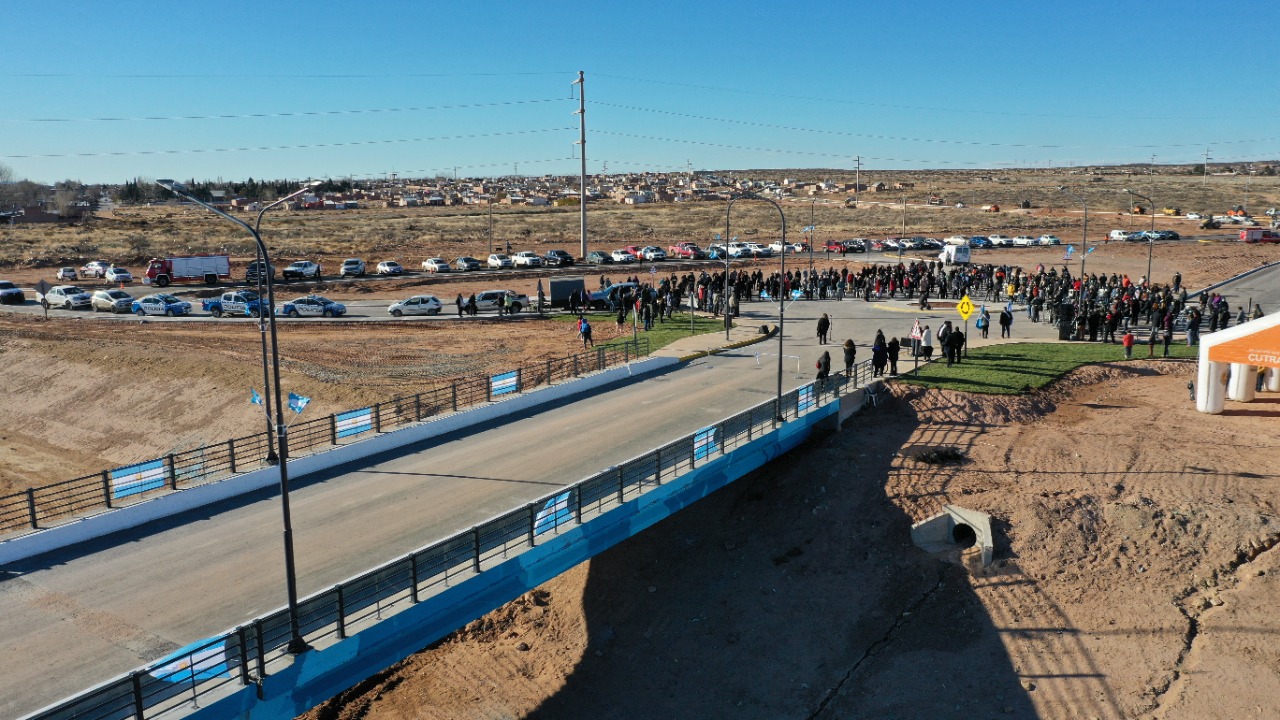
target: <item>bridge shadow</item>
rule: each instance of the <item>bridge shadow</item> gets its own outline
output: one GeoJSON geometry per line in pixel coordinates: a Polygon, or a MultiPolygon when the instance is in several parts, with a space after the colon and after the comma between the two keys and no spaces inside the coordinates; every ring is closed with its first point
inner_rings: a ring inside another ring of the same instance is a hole
{"type": "Polygon", "coordinates": [[[971,577],[963,565],[930,556],[910,543],[910,525],[947,501],[946,497],[888,498],[886,489],[901,460],[892,453],[922,439],[903,402],[858,418],[840,434],[813,437],[806,445],[591,560],[582,603],[589,637],[584,653],[559,689],[529,714],[529,718],[643,718],[1037,717],[1030,694],[1051,685],[1055,703],[1074,716],[1123,716],[1077,633],[1045,632],[1023,640],[1030,628],[1017,628],[1001,598],[1036,603],[1055,626],[1070,629],[1070,619],[1040,590],[1038,581],[1019,572],[1003,536],[996,552],[1002,568],[971,577]],[[1022,648],[1036,654],[1034,667],[1016,667],[1007,646],[1045,641],[1046,645],[1022,648]]]}

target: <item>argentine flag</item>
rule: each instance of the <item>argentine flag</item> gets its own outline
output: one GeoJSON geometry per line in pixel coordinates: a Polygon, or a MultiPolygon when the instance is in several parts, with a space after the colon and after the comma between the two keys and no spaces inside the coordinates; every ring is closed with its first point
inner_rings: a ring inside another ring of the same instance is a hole
{"type": "Polygon", "coordinates": [[[265,405],[262,397],[255,389],[251,388],[251,403],[260,406],[265,405]]]}
{"type": "Polygon", "coordinates": [[[311,401],[311,398],[290,392],[288,396],[288,405],[291,410],[298,414],[302,413],[311,401]]]}
{"type": "Polygon", "coordinates": [[[172,683],[188,683],[213,679],[231,677],[226,648],[226,640],[210,640],[206,639],[181,648],[159,660],[148,673],[159,680],[172,683]]]}
{"type": "Polygon", "coordinates": [[[535,515],[534,531],[535,535],[557,529],[561,526],[569,524],[573,518],[573,511],[570,505],[570,492],[566,492],[552,498],[545,503],[543,508],[535,515]]]}
{"type": "Polygon", "coordinates": [[[1064,255],[1063,260],[1070,260],[1075,252],[1075,248],[1074,245],[1068,245],[1067,247],[1065,257],[1064,255]]]}

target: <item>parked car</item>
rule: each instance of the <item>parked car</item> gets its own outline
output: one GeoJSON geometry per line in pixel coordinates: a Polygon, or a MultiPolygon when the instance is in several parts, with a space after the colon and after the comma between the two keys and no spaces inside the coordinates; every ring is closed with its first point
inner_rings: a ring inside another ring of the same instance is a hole
{"type": "Polygon", "coordinates": [[[974,236],[969,238],[968,243],[969,247],[975,249],[992,247],[991,241],[986,236],[974,236]]]}
{"type": "Polygon", "coordinates": [[[519,251],[512,257],[513,267],[519,267],[537,268],[543,266],[542,260],[534,251],[519,251]]]}
{"type": "Polygon", "coordinates": [[[451,272],[451,268],[448,262],[442,258],[437,257],[427,259],[422,262],[422,270],[432,273],[444,273],[451,272]]]}
{"type": "Polygon", "coordinates": [[[750,251],[751,257],[762,258],[772,257],[773,252],[770,248],[758,243],[752,242],[744,243],[750,251]]]}
{"type": "Polygon", "coordinates": [[[943,241],[945,245],[955,245],[959,246],[968,245],[968,240],[966,237],[959,235],[955,235],[947,237],[943,241]]]}
{"type": "Polygon", "coordinates": [[[553,249],[548,251],[543,257],[544,264],[548,266],[569,266],[574,265],[575,259],[572,255],[565,251],[560,249],[553,249]]]}
{"type": "Polygon", "coordinates": [[[282,271],[282,279],[287,282],[292,279],[310,279],[317,280],[321,279],[321,266],[317,263],[310,261],[299,261],[291,264],[282,271]]]}
{"type": "Polygon", "coordinates": [[[853,253],[864,253],[868,251],[869,241],[864,238],[856,238],[854,239],[846,240],[844,243],[846,252],[853,253]]]}
{"type": "Polygon", "coordinates": [[[613,261],[622,264],[637,262],[637,257],[627,249],[619,249],[612,252],[611,255],[613,261]]]}
{"type": "Polygon", "coordinates": [[[500,311],[499,302],[504,296],[509,296],[513,299],[512,310],[518,313],[524,308],[529,306],[529,299],[527,295],[519,294],[513,291],[504,289],[485,290],[476,295],[476,305],[477,311],[491,310],[500,311]]]}
{"type": "Polygon", "coordinates": [[[454,267],[459,271],[471,271],[481,269],[482,264],[479,260],[469,256],[463,256],[457,258],[454,263],[454,267]]]}
{"type": "Polygon", "coordinates": [[[216,318],[226,317],[259,317],[262,308],[264,303],[257,293],[251,290],[230,290],[218,296],[201,300],[201,308],[216,318]]]}
{"type": "Polygon", "coordinates": [[[496,253],[488,255],[487,263],[488,267],[493,269],[512,268],[514,264],[511,258],[504,254],[500,253],[496,253]]]}
{"type": "Polygon", "coordinates": [[[107,269],[104,277],[108,282],[115,283],[130,283],[134,280],[132,274],[125,268],[113,266],[107,269]]]}
{"type": "Polygon", "coordinates": [[[16,304],[20,305],[25,303],[25,295],[22,290],[10,281],[0,280],[0,304],[16,304]]]}
{"type": "Polygon", "coordinates": [[[127,293],[119,289],[112,289],[108,290],[99,290],[94,292],[91,298],[91,307],[93,311],[98,312],[102,311],[116,313],[128,313],[132,311],[133,298],[127,293]]]}
{"type": "Polygon", "coordinates": [[[728,250],[726,246],[722,244],[717,244],[713,243],[708,246],[706,254],[709,259],[722,260],[728,257],[728,250]]]}
{"type": "Polygon", "coordinates": [[[404,267],[395,261],[382,261],[377,264],[376,273],[380,275],[400,275],[404,273],[404,267]]]}
{"type": "Polygon", "coordinates": [[[667,256],[665,251],[656,246],[647,246],[641,249],[640,257],[647,261],[660,261],[665,260],[667,256]]]}
{"type": "Polygon", "coordinates": [[[268,274],[272,280],[275,278],[276,272],[275,268],[264,261],[259,261],[255,260],[250,262],[247,266],[245,274],[245,282],[257,282],[261,273],[264,280],[268,274]]]}
{"type": "Polygon", "coordinates": [[[46,309],[54,307],[70,310],[90,307],[91,298],[90,293],[73,285],[62,285],[50,288],[48,292],[42,296],[38,296],[39,303],[46,309]]]}
{"type": "Polygon", "coordinates": [[[349,258],[343,261],[340,271],[340,277],[357,276],[364,276],[366,273],[366,264],[362,259],[354,258],[349,258]]]}
{"type": "Polygon", "coordinates": [[[1012,239],[1008,236],[998,234],[987,236],[987,240],[990,242],[992,247],[1007,247],[1012,245],[1012,239]]]}
{"type": "Polygon", "coordinates": [[[103,278],[110,267],[110,264],[104,261],[91,261],[80,268],[79,273],[82,278],[103,278]]]}
{"type": "Polygon", "coordinates": [[[600,290],[591,292],[589,296],[589,303],[592,308],[614,310],[618,308],[623,294],[633,293],[637,287],[636,283],[626,282],[613,284],[600,290]]]}
{"type": "Polygon", "coordinates": [[[805,247],[803,243],[787,243],[784,248],[784,245],[780,239],[767,246],[772,253],[780,253],[785,252],[793,254],[803,252],[805,247]]]}
{"type": "Polygon", "coordinates": [[[1180,240],[1181,238],[1180,234],[1175,231],[1169,230],[1159,230],[1154,233],[1153,239],[1161,241],[1173,241],[1180,240]]]}
{"type": "Polygon", "coordinates": [[[1109,232],[1109,240],[1116,241],[1127,241],[1132,233],[1124,230],[1114,229],[1109,232]]]}
{"type": "Polygon", "coordinates": [[[668,255],[675,258],[694,259],[702,259],[707,255],[697,244],[690,242],[681,242],[669,247],[668,251],[668,255]]]}
{"type": "Polygon", "coordinates": [[[157,293],[132,301],[131,310],[138,316],[152,315],[177,316],[185,316],[191,313],[192,307],[190,303],[167,293],[157,293]]]}
{"type": "Polygon", "coordinates": [[[1061,240],[1055,235],[1046,234],[1038,237],[1036,242],[1040,245],[1061,245],[1061,240]]]}
{"type": "Polygon", "coordinates": [[[1202,220],[1206,218],[1203,214],[1196,212],[1190,212],[1185,215],[1185,219],[1196,220],[1202,220]]]}
{"type": "Polygon", "coordinates": [[[56,272],[55,277],[56,280],[76,280],[78,277],[76,269],[72,267],[62,267],[56,272]]]}
{"type": "Polygon", "coordinates": [[[1015,246],[1020,246],[1022,247],[1035,245],[1037,240],[1033,237],[1028,235],[1020,235],[1014,237],[1012,243],[1015,246]]]}
{"type": "Polygon", "coordinates": [[[614,263],[612,256],[602,251],[591,251],[586,258],[586,263],[595,265],[612,264],[614,263]]]}
{"type": "Polygon", "coordinates": [[[319,295],[307,295],[285,303],[277,310],[279,314],[294,318],[303,317],[338,317],[346,314],[346,306],[319,295]]]}
{"type": "Polygon", "coordinates": [[[1151,240],[1146,231],[1139,231],[1135,232],[1131,232],[1126,234],[1124,238],[1125,242],[1147,242],[1151,240]]]}
{"type": "Polygon", "coordinates": [[[388,308],[389,314],[396,317],[407,315],[436,315],[441,312],[443,305],[439,299],[430,295],[416,295],[409,298],[391,304],[388,308]]]}
{"type": "Polygon", "coordinates": [[[740,242],[730,242],[726,247],[726,253],[728,257],[732,258],[753,257],[752,249],[746,243],[740,242]]]}

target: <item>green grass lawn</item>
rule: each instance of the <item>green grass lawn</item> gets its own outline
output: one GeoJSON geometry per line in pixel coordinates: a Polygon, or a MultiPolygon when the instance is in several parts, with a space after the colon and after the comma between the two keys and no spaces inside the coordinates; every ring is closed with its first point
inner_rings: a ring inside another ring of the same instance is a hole
{"type": "MultiPolygon", "coordinates": [[[[899,381],[910,384],[970,392],[993,394],[1016,394],[1048,384],[1076,367],[1092,363],[1124,361],[1123,346],[1088,342],[1082,343],[1013,343],[972,349],[962,363],[948,368],[944,360],[921,366],[918,378],[909,374],[912,360],[907,358],[899,361],[899,370],[904,372],[899,381]]],[[[1177,358],[1197,357],[1198,348],[1185,346],[1185,342],[1170,345],[1170,356],[1177,358]]],[[[1134,359],[1146,359],[1147,347],[1140,344],[1134,347],[1134,359]]],[[[1163,347],[1157,344],[1155,356],[1160,357],[1163,347]]]]}
{"type": "MultiPolygon", "coordinates": [[[[645,332],[641,324],[636,334],[641,338],[647,338],[652,352],[682,338],[690,337],[691,334],[703,334],[724,331],[724,318],[713,318],[705,316],[695,316],[692,333],[690,327],[690,317],[688,313],[675,313],[671,319],[664,323],[655,321],[652,330],[645,332]]],[[[616,328],[616,313],[593,312],[585,315],[592,328],[597,347],[621,343],[631,343],[632,327],[629,315],[625,332],[619,337],[615,338],[616,328]]],[[[564,323],[567,327],[566,332],[573,332],[573,326],[577,321],[577,315],[563,314],[552,317],[555,322],[564,323]]]]}

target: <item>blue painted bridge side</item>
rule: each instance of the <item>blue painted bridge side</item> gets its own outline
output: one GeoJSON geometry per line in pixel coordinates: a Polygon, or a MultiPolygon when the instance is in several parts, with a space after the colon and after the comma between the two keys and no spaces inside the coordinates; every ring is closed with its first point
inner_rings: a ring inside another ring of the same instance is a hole
{"type": "Polygon", "coordinates": [[[662,520],[793,449],[808,437],[817,423],[835,414],[840,404],[838,400],[817,409],[621,505],[545,541],[518,556],[493,567],[333,645],[304,653],[290,666],[263,679],[259,687],[249,686],[190,713],[189,717],[205,720],[233,717],[263,720],[291,720],[331,697],[420,650],[457,629],[662,520]]]}

